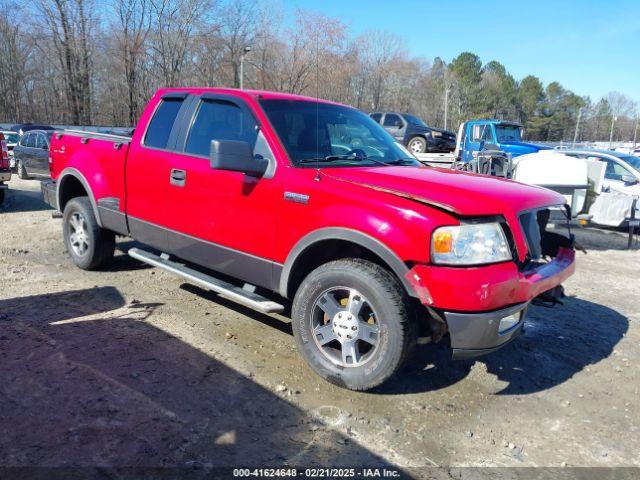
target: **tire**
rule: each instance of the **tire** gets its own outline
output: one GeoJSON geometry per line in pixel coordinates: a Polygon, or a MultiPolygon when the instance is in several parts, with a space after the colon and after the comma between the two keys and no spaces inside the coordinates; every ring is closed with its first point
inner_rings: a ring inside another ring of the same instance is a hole
{"type": "Polygon", "coordinates": [[[425,153],[427,149],[427,143],[426,139],[422,137],[417,136],[411,138],[408,143],[407,146],[410,151],[415,154],[418,153],[425,153]]]}
{"type": "Polygon", "coordinates": [[[115,248],[115,233],[101,228],[97,223],[91,203],[87,197],[77,197],[70,200],[65,206],[63,216],[63,236],[65,244],[73,262],[80,268],[84,270],[94,270],[109,263],[113,259],[115,248]]]}
{"type": "Polygon", "coordinates": [[[16,167],[17,173],[19,178],[23,180],[27,180],[30,178],[22,161],[20,160],[16,160],[16,167]]]}
{"type": "Polygon", "coordinates": [[[361,259],[344,259],[327,263],[312,271],[303,281],[295,295],[292,310],[292,327],[298,348],[306,363],[320,376],[333,384],[353,390],[368,390],[380,385],[396,373],[410,355],[417,338],[417,326],[406,292],[395,276],[377,264],[361,259]],[[349,345],[356,343],[355,352],[349,345]],[[348,294],[350,299],[345,302],[344,296],[348,294]],[[357,311],[355,318],[350,313],[357,311]],[[356,309],[348,308],[352,303],[356,309]],[[370,340],[364,339],[368,333],[370,340]],[[355,335],[355,341],[349,334],[355,335]],[[354,357],[347,352],[354,352],[354,357]]]}

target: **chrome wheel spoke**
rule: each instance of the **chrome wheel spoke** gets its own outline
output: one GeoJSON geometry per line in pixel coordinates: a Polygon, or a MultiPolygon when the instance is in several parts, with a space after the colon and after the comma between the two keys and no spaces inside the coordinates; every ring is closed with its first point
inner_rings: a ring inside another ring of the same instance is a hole
{"type": "Polygon", "coordinates": [[[350,290],[350,293],[347,305],[347,309],[353,316],[358,317],[363,304],[363,300],[361,296],[354,290],[350,290]]]}
{"type": "Polygon", "coordinates": [[[70,243],[72,246],[76,246],[78,243],[77,234],[75,233],[71,233],[69,239],[70,243]]]}
{"type": "Polygon", "coordinates": [[[314,334],[319,344],[323,346],[332,341],[337,339],[333,331],[333,327],[331,323],[327,323],[329,324],[319,326],[314,329],[314,334]]]}
{"type": "Polygon", "coordinates": [[[346,365],[359,363],[360,357],[358,346],[356,341],[351,341],[349,342],[344,342],[342,345],[342,362],[346,365]]]}
{"type": "Polygon", "coordinates": [[[343,310],[343,308],[335,299],[329,291],[323,295],[319,299],[317,304],[320,309],[324,311],[327,316],[331,319],[339,312],[343,310]]]}
{"type": "Polygon", "coordinates": [[[79,229],[80,225],[80,223],[77,214],[74,214],[70,219],[70,223],[74,231],[76,231],[79,229]]]}
{"type": "Polygon", "coordinates": [[[379,336],[379,329],[378,325],[366,323],[367,322],[360,322],[358,327],[359,331],[359,339],[371,345],[377,345],[379,336]]]}

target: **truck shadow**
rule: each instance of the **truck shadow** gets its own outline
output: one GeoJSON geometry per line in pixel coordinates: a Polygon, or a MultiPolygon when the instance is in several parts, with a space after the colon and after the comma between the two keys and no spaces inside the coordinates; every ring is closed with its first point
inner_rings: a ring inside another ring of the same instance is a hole
{"type": "Polygon", "coordinates": [[[416,356],[409,366],[394,380],[380,389],[378,393],[395,394],[412,393],[436,390],[452,385],[466,378],[475,362],[485,363],[486,371],[507,384],[495,394],[502,395],[517,395],[544,391],[569,380],[577,373],[611,355],[615,347],[630,327],[628,319],[613,309],[578,298],[564,298],[564,305],[551,309],[535,306],[530,308],[523,334],[501,350],[475,360],[455,362],[451,360],[451,349],[444,340],[441,344],[420,346],[416,356]]]}
{"type": "MultiPolygon", "coordinates": [[[[83,468],[86,476],[120,477],[133,467],[140,474],[149,475],[148,468],[160,469],[151,475],[181,478],[195,473],[197,478],[213,478],[215,467],[306,465],[390,466],[387,462],[332,429],[320,424],[305,412],[253,381],[250,374],[243,374],[226,366],[211,353],[206,353],[148,321],[162,304],[128,304],[113,286],[0,300],[0,415],[3,433],[0,437],[0,465],[17,467],[34,466],[58,467],[83,468]]],[[[241,348],[229,343],[221,355],[232,354],[241,348]]]]}
{"type": "Polygon", "coordinates": [[[38,189],[34,190],[18,188],[15,182],[8,182],[9,189],[5,190],[6,197],[3,205],[0,205],[0,213],[24,212],[50,210],[54,211],[49,205],[45,203],[40,190],[40,182],[36,180],[32,180],[28,182],[37,185],[38,189]]]}

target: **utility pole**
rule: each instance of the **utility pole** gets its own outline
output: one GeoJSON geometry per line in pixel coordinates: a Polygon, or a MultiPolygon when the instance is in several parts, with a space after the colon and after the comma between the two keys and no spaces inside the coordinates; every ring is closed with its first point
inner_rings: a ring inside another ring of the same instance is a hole
{"type": "Polygon", "coordinates": [[[635,151],[636,147],[636,143],[638,127],[638,121],[639,119],[637,115],[635,125],[633,141],[633,148],[635,151]]]}
{"type": "Polygon", "coordinates": [[[449,93],[451,86],[452,85],[450,85],[446,87],[445,91],[444,112],[444,129],[447,130],[448,116],[448,101],[449,93]]]}
{"type": "Polygon", "coordinates": [[[612,120],[610,134],[610,149],[612,149],[613,137],[614,125],[617,120],[617,117],[613,115],[612,120]]]}
{"type": "Polygon", "coordinates": [[[577,121],[573,140],[572,147],[574,149],[578,138],[579,130],[580,123],[582,114],[582,107],[580,107],[578,113],[577,121]]]}
{"type": "Polygon", "coordinates": [[[240,57],[240,62],[239,83],[239,89],[243,89],[244,66],[244,59],[245,55],[249,53],[251,51],[251,47],[249,46],[245,46],[243,50],[243,52],[240,57]]]}

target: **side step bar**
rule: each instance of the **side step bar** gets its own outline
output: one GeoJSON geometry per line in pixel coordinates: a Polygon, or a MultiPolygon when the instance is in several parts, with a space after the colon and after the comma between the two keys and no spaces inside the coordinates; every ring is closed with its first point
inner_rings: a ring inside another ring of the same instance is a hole
{"type": "Polygon", "coordinates": [[[224,281],[213,277],[149,252],[135,248],[130,248],[127,254],[131,257],[153,266],[158,267],[184,278],[192,283],[220,294],[236,302],[265,313],[274,313],[281,312],[284,308],[284,306],[269,300],[255,293],[248,291],[224,281]]]}

